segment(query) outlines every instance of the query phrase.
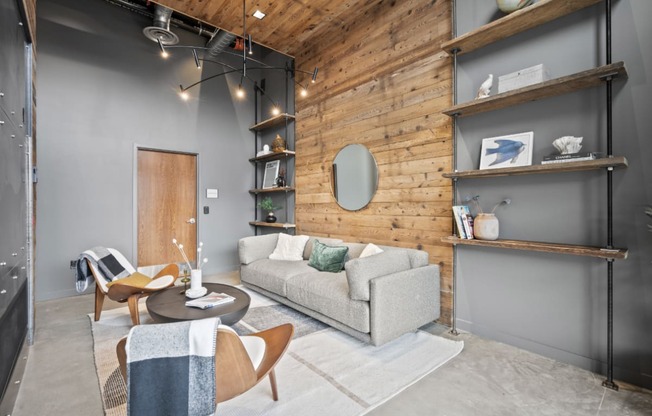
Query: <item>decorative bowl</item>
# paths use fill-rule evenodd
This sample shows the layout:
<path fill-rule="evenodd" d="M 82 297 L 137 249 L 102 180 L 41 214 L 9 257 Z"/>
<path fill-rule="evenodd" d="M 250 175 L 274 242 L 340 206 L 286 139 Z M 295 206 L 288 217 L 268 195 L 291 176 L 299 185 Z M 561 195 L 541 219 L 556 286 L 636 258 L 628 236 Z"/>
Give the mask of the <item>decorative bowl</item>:
<path fill-rule="evenodd" d="M 511 13 L 515 11 L 530 5 L 533 3 L 533 0 L 496 0 L 497 5 L 500 10 L 505 13 Z"/>

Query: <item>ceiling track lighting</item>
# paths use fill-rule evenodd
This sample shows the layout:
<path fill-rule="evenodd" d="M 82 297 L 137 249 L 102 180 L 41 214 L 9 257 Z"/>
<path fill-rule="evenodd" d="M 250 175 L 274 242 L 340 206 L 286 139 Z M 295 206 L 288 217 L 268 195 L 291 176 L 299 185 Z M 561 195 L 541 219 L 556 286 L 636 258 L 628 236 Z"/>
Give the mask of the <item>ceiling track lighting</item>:
<path fill-rule="evenodd" d="M 235 95 L 239 98 L 245 98 L 245 92 L 242 85 L 245 79 L 250 81 L 255 87 L 272 105 L 271 111 L 274 116 L 280 114 L 280 107 L 266 95 L 264 90 L 251 78 L 247 75 L 247 70 L 284 70 L 287 72 L 291 72 L 296 84 L 301 88 L 300 93 L 301 97 L 306 97 L 308 94 L 308 88 L 297 81 L 294 75 L 298 72 L 310 75 L 310 82 L 315 84 L 317 77 L 318 69 L 316 66 L 313 71 L 306 71 L 294 68 L 287 67 L 273 67 L 253 58 L 246 56 L 253 54 L 253 42 L 252 35 L 246 33 L 246 0 L 243 0 L 243 33 L 241 38 L 236 38 L 236 50 L 242 50 L 242 54 L 226 51 L 220 52 L 242 57 L 242 68 L 237 68 L 221 61 L 202 59 L 198 56 L 198 51 L 208 51 L 210 48 L 204 47 L 181 45 L 171 45 L 165 46 L 160 38 L 157 39 L 162 58 L 166 58 L 170 56 L 169 49 L 176 48 L 191 49 L 192 54 L 195 64 L 198 69 L 202 69 L 202 62 L 209 62 L 221 65 L 227 69 L 220 73 L 203 78 L 198 81 L 187 86 L 179 85 L 180 89 L 180 97 L 184 100 L 190 100 L 190 95 L 188 90 L 206 81 L 233 73 L 240 73 L 240 80 Z M 248 67 L 248 61 L 254 62 L 261 66 L 253 67 Z"/>

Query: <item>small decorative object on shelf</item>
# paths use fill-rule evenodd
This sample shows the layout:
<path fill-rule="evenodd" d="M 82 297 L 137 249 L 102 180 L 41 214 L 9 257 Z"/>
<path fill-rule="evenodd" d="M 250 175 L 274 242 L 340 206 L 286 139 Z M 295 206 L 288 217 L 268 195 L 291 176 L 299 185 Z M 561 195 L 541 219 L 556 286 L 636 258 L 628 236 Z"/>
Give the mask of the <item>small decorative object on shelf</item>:
<path fill-rule="evenodd" d="M 272 151 L 276 153 L 282 152 L 286 150 L 286 143 L 284 139 L 278 134 L 277 134 L 275 138 L 272 142 Z"/>
<path fill-rule="evenodd" d="M 505 13 L 511 13 L 524 7 L 531 5 L 533 2 L 533 0 L 496 0 L 497 5 L 500 10 Z"/>
<path fill-rule="evenodd" d="M 489 97 L 490 93 L 493 83 L 493 74 L 489 74 L 487 79 L 483 82 L 477 92 L 476 99 L 480 99 Z"/>
<path fill-rule="evenodd" d="M 548 70 L 542 63 L 534 66 L 526 68 L 504 75 L 498 77 L 498 94 L 513 90 L 514 90 L 541 83 L 550 80 L 550 75 Z"/>
<path fill-rule="evenodd" d="M 272 152 L 270 149 L 269 145 L 264 145 L 262 150 L 258 152 L 257 152 L 256 156 L 258 157 L 266 155 L 272 153 Z"/>
<path fill-rule="evenodd" d="M 568 136 L 564 136 L 554 140 L 552 144 L 562 155 L 578 153 L 581 150 L 582 146 L 583 137 Z"/>
<path fill-rule="evenodd" d="M 282 208 L 283 207 L 274 205 L 273 201 L 271 197 L 265 197 L 262 201 L 258 203 L 259 207 L 268 212 L 268 214 L 265 220 L 268 223 L 275 223 L 277 219 L 274 214 L 274 210 Z"/>
<path fill-rule="evenodd" d="M 281 168 L 278 176 L 276 179 L 276 183 L 277 187 L 285 187 L 286 185 L 285 173 L 285 169 L 283 168 Z"/>
<path fill-rule="evenodd" d="M 496 240 L 499 235 L 499 222 L 495 214 L 491 213 L 478 213 L 474 219 L 474 237 L 481 240 Z"/>
<path fill-rule="evenodd" d="M 495 215 L 495 211 L 499 206 L 511 204 L 511 199 L 504 199 L 494 206 L 491 213 L 483 213 L 479 203 L 479 194 L 471 198 L 478 212 L 478 213 L 473 220 L 473 236 L 478 239 L 483 240 L 496 240 L 499 236 L 499 223 L 498 219 Z"/>

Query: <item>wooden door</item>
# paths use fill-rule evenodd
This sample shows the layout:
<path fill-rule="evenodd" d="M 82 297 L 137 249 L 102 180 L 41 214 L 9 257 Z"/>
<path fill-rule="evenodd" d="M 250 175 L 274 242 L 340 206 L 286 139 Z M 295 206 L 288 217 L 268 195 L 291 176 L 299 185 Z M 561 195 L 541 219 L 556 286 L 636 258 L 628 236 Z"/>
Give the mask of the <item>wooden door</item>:
<path fill-rule="evenodd" d="M 171 241 L 175 238 L 183 247 L 188 258 L 192 263 L 196 258 L 197 226 L 197 166 L 196 155 L 139 149 L 137 158 L 138 174 L 137 192 L 138 216 L 138 266 L 157 265 L 185 261 Z"/>

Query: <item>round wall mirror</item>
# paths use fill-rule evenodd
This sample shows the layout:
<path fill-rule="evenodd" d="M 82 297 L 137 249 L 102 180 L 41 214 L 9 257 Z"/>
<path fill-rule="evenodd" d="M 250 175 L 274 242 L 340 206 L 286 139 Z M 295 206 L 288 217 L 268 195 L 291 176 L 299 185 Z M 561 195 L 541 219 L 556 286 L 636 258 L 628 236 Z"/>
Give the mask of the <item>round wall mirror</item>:
<path fill-rule="evenodd" d="M 378 174 L 377 165 L 375 159 L 368 149 L 364 145 L 358 144 L 352 144 L 344 147 L 340 150 L 333 161 L 332 170 L 331 186 L 333 194 L 339 206 L 347 210 L 354 211 L 359 210 L 367 206 L 375 194 L 377 189 L 378 181 Z"/>

